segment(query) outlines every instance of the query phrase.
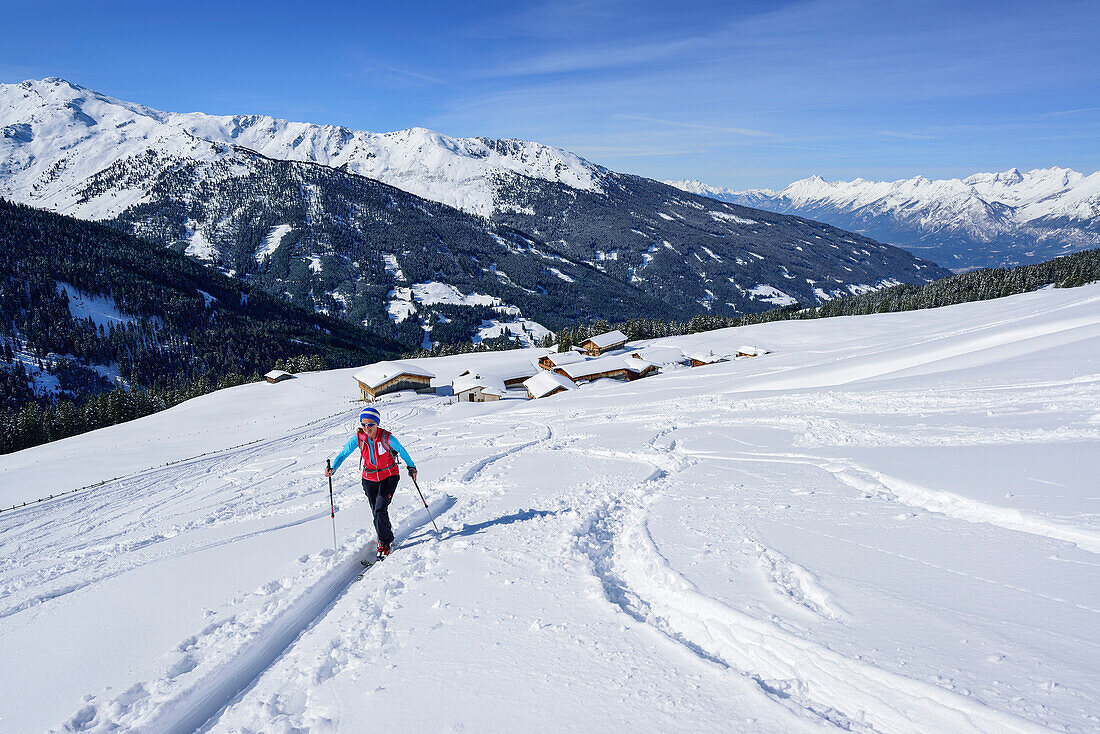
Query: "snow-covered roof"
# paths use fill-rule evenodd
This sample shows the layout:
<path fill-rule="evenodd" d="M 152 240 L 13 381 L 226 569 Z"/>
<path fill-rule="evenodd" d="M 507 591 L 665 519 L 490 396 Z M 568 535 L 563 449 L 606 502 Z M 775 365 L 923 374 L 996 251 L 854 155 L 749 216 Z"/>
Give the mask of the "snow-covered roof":
<path fill-rule="evenodd" d="M 628 356 L 633 358 L 640 359 L 659 365 L 669 365 L 681 363 L 687 358 L 682 350 L 676 347 L 668 346 L 650 346 L 631 352 Z"/>
<path fill-rule="evenodd" d="M 575 388 L 575 383 L 567 377 L 547 371 L 542 371 L 524 382 L 523 385 L 534 398 L 540 398 L 559 388 L 571 389 Z"/>
<path fill-rule="evenodd" d="M 452 388 L 455 395 L 481 387 L 485 393 L 501 396 L 506 394 L 507 390 L 502 378 L 498 376 L 478 373 L 461 375 L 452 384 Z"/>
<path fill-rule="evenodd" d="M 754 346 L 742 346 L 738 348 L 738 354 L 752 355 L 755 356 L 766 354 L 768 350 Z"/>
<path fill-rule="evenodd" d="M 688 354 L 689 358 L 698 362 L 709 364 L 727 360 L 727 356 L 704 351 L 698 351 Z"/>
<path fill-rule="evenodd" d="M 562 370 L 571 378 L 575 380 L 602 373 L 625 369 L 638 374 L 655 365 L 643 359 L 615 355 L 588 360 L 581 363 L 572 364 L 563 366 Z"/>
<path fill-rule="evenodd" d="M 517 364 L 512 366 L 497 370 L 496 374 L 504 380 L 511 380 L 523 377 L 524 378 L 537 374 L 542 369 L 534 362 L 529 362 L 525 364 Z"/>
<path fill-rule="evenodd" d="M 556 367 L 583 361 L 587 359 L 585 353 L 574 351 L 559 353 L 550 353 L 544 356 Z"/>
<path fill-rule="evenodd" d="M 601 349 L 617 344 L 623 343 L 627 341 L 628 337 L 619 330 L 613 330 L 613 331 L 594 336 L 581 343 L 591 342 L 597 347 Z"/>
<path fill-rule="evenodd" d="M 292 374 L 283 370 L 273 369 L 264 375 L 265 379 L 275 380 L 284 377 L 292 377 Z"/>
<path fill-rule="evenodd" d="M 436 377 L 433 373 L 417 365 L 408 362 L 398 361 L 386 361 L 370 365 L 360 370 L 354 374 L 354 379 L 369 388 L 376 388 L 403 374 L 431 378 Z"/>

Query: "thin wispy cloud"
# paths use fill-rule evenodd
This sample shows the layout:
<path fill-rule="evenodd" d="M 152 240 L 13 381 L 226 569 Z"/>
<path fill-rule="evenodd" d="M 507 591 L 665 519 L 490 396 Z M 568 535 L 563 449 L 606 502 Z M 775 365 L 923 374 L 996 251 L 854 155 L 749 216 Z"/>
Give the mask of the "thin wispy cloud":
<path fill-rule="evenodd" d="M 405 84 L 414 83 L 425 83 L 439 85 L 448 85 L 446 81 L 415 70 L 382 63 L 371 63 L 366 67 L 365 72 L 371 78 L 391 83 Z"/>
<path fill-rule="evenodd" d="M 1100 132 L 1094 132 L 1092 133 L 1069 134 L 1042 136 L 1026 137 L 1021 139 L 1027 141 L 1055 141 L 1078 140 L 1089 140 L 1100 141 Z"/>
<path fill-rule="evenodd" d="M 1074 115 L 1093 112 L 1100 112 L 1100 107 L 1087 107 L 1083 108 L 1064 110 L 1049 112 L 1041 116 L 1045 117 L 1054 117 Z"/>
<path fill-rule="evenodd" d="M 917 140 L 929 140 L 938 139 L 937 136 L 900 131 L 880 130 L 878 134 L 890 137 L 902 139 Z"/>
<path fill-rule="evenodd" d="M 603 158 L 634 158 L 656 156 L 662 157 L 700 154 L 708 152 L 705 150 L 686 148 L 664 149 L 645 146 L 630 147 L 583 146 L 586 157 L 598 155 Z"/>
<path fill-rule="evenodd" d="M 705 38 L 687 38 L 680 40 L 600 46 L 595 48 L 586 46 L 515 59 L 492 67 L 484 73 L 489 77 L 508 77 L 557 74 L 588 71 L 603 71 L 626 67 L 655 64 L 703 47 L 712 41 Z"/>
<path fill-rule="evenodd" d="M 777 133 L 736 127 L 727 127 L 663 119 L 637 115 L 616 114 L 611 117 L 617 119 L 632 120 L 683 128 L 713 132 L 743 135 L 753 137 L 780 137 Z"/>

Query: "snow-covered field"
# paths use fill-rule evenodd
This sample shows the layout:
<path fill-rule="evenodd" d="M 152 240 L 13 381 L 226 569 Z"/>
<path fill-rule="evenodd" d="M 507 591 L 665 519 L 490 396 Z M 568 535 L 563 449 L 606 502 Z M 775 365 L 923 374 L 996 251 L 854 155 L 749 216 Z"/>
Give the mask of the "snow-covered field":
<path fill-rule="evenodd" d="M 349 436 L 357 410 L 350 370 L 307 374 L 277 385 L 254 384 L 209 395 L 145 419 L 0 458 L 0 507 L 122 475 L 119 481 L 0 515 L 0 729 L 171 732 L 671 731 L 1088 732 L 1100 726 L 1100 285 L 913 313 L 774 324 L 661 340 L 689 352 L 757 344 L 772 353 L 623 383 L 602 381 L 544 400 L 461 405 L 433 396 L 389 395 L 378 404 L 384 419 L 411 452 L 442 533 L 436 536 L 406 476 L 393 501 L 399 551 L 359 581 L 354 579 L 374 540 L 353 459 L 336 474 L 338 551 L 333 553 L 324 462 Z M 539 351 L 425 359 L 443 383 L 468 366 L 483 370 Z"/>

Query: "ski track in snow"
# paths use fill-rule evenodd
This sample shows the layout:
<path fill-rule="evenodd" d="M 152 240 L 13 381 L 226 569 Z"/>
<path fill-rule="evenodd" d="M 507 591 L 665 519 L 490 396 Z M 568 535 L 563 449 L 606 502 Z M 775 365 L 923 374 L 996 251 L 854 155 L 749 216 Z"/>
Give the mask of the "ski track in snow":
<path fill-rule="evenodd" d="M 511 447 L 474 462 L 462 472 L 461 483 L 472 483 L 483 471 L 496 462 L 513 456 L 519 452 L 550 441 L 553 437 L 553 430 L 547 425 L 545 437 Z M 444 478 L 444 483 L 449 479 Z"/>
<path fill-rule="evenodd" d="M 633 618 L 651 625 L 706 660 L 726 666 L 733 672 L 750 678 L 781 705 L 794 707 L 845 730 L 877 732 L 1041 732 L 1043 727 L 1011 716 L 939 688 L 850 659 L 709 599 L 674 571 L 657 550 L 637 510 L 616 501 L 592 516 L 583 545 L 591 550 L 593 568 L 602 581 L 609 600 Z"/>
<path fill-rule="evenodd" d="M 314 512 L 316 491 L 300 481 L 280 494 L 279 499 L 300 501 L 276 510 L 258 511 L 247 491 L 262 488 L 270 477 L 297 467 L 298 457 L 272 457 L 268 454 L 285 451 L 307 432 L 327 430 L 347 418 L 327 420 L 319 429 L 310 427 L 273 440 L 264 446 L 251 446 L 167 468 L 146 471 L 133 478 L 95 488 L 56 502 L 13 527 L 0 523 L 4 531 L 0 547 L 13 563 L 23 547 L 46 533 L 54 533 L 63 539 L 54 549 L 61 552 L 61 561 L 39 567 L 35 572 L 0 588 L 5 599 L 17 599 L 20 591 L 46 589 L 0 609 L 0 619 L 42 602 L 71 593 L 164 557 L 192 553 L 233 542 L 256 534 L 276 531 L 329 514 Z M 197 529 L 209 529 L 240 524 L 243 513 L 249 522 L 274 515 L 295 517 L 286 523 L 216 541 L 191 545 L 184 549 L 172 548 L 158 554 L 157 547 Z M 227 499 L 207 488 L 209 514 L 181 522 L 172 522 L 173 515 L 191 515 L 195 507 L 190 502 L 210 476 L 233 486 L 238 495 Z M 137 517 L 119 527 L 115 522 L 129 513 L 128 496 L 163 497 L 159 510 L 167 522 L 150 527 L 146 517 Z M 56 583 L 79 570 L 85 574 L 78 583 Z M 144 558 L 123 552 L 148 549 Z M 248 480 L 236 478 L 233 473 L 249 476 Z M 24 519 L 14 513 L 10 520 Z"/>
<path fill-rule="evenodd" d="M 324 552 L 321 559 L 299 559 L 303 563 L 326 561 L 321 579 L 309 585 L 275 580 L 256 592 L 275 596 L 249 619 L 235 616 L 211 625 L 178 645 L 176 658 L 156 681 L 137 683 L 105 704 L 91 703 L 82 707 L 63 724 L 62 731 L 110 732 L 120 727 L 139 732 L 182 733 L 208 728 L 222 711 L 245 693 L 317 620 L 328 613 L 363 569 L 358 559 L 372 555 L 373 531 L 355 536 L 352 551 L 334 555 Z M 545 436 L 506 448 L 459 470 L 459 478 L 444 476 L 434 486 L 471 485 L 491 464 L 552 440 L 553 430 L 544 426 Z M 420 520 L 395 521 L 395 545 L 400 549 L 415 532 L 429 523 L 421 508 L 407 512 Z M 269 452 L 252 446 L 236 455 L 218 458 L 218 464 L 260 460 L 252 455 Z M 422 555 L 435 552 L 416 548 L 401 551 L 406 571 L 416 565 L 423 569 Z M 448 495 L 429 504 L 437 520 L 455 505 L 455 497 Z M 291 469 L 297 462 L 280 459 L 263 460 L 277 465 L 267 476 Z M 408 421 L 416 411 L 395 413 L 393 422 Z M 389 578 L 386 589 L 392 594 L 402 582 Z M 294 524 L 325 517 L 326 512 L 297 519 Z M 216 467 L 202 466 L 201 474 L 219 473 Z M 213 545 L 229 543 L 249 536 L 239 535 Z M 204 650 L 216 651 L 210 662 L 205 662 Z M 260 532 L 269 532 L 288 527 L 280 524 Z M 130 569 L 124 567 L 108 575 L 118 575 Z M 329 424 L 319 429 L 326 434 L 332 431 Z M 39 597 L 19 608 L 45 600 Z M 299 440 L 301 434 L 283 440 Z M 207 544 L 191 552 L 213 547 Z M 165 539 L 158 535 L 150 543 Z M 347 420 L 333 420 L 336 425 Z"/>
<path fill-rule="evenodd" d="M 836 606 L 828 590 L 822 587 L 819 580 L 807 569 L 791 560 L 775 549 L 767 547 L 751 536 L 745 528 L 738 528 L 745 536 L 745 542 L 759 558 L 762 573 L 779 594 L 787 596 L 797 604 L 822 617 L 832 620 L 842 619 L 843 614 Z"/>
<path fill-rule="evenodd" d="M 233 618 L 211 625 L 198 634 L 180 643 L 178 659 L 169 666 L 162 678 L 151 683 L 137 683 L 103 709 L 91 704 L 78 711 L 63 727 L 68 731 L 109 731 L 121 726 L 133 731 L 180 734 L 198 730 L 250 687 L 251 683 L 273 664 L 298 637 L 330 609 L 363 570 L 359 559 L 372 555 L 374 537 L 360 534 L 353 542 L 353 549 L 331 559 L 318 581 L 304 589 L 291 586 L 290 591 L 300 591 L 299 595 L 281 594 L 252 620 Z M 403 523 L 396 528 L 395 537 L 398 546 L 416 530 L 428 522 L 426 517 L 420 521 Z M 447 497 L 432 503 L 433 515 L 440 515 L 453 505 L 455 499 Z M 203 649 L 218 649 L 220 664 L 203 665 Z M 273 582 L 260 590 L 265 593 L 281 592 L 287 585 Z M 234 648 L 226 660 L 224 653 L 227 647 Z"/>
<path fill-rule="evenodd" d="M 878 492 L 886 498 L 912 507 L 943 514 L 949 517 L 973 523 L 985 523 L 1010 530 L 1028 533 L 1066 542 L 1092 553 L 1100 553 L 1100 533 L 1066 525 L 1028 515 L 1018 510 L 999 507 L 941 490 L 927 488 L 849 463 L 842 465 L 830 463 L 823 466 L 843 482 L 861 492 Z"/>
<path fill-rule="evenodd" d="M 755 455 L 708 457 L 715 460 L 735 462 L 784 463 L 807 464 L 830 472 L 845 484 L 865 496 L 875 496 L 910 507 L 940 514 L 955 519 L 973 523 L 984 523 L 1005 529 L 1023 532 L 1069 543 L 1091 553 L 1100 553 L 1100 532 L 1058 523 L 1042 518 L 1032 516 L 1015 509 L 999 507 L 941 490 L 928 488 L 861 467 L 849 461 L 791 454 L 787 455 Z"/>
<path fill-rule="evenodd" d="M 673 570 L 657 548 L 647 528 L 644 508 L 670 473 L 659 469 L 640 485 L 605 500 L 577 533 L 577 545 L 586 551 L 610 601 L 634 619 L 649 624 L 704 659 L 725 666 L 735 673 L 750 678 L 775 701 L 848 731 L 922 733 L 929 730 L 959 732 L 1042 732 L 1043 728 L 942 689 L 843 656 L 728 607 L 706 596 Z M 685 458 L 666 453 L 666 463 L 678 468 L 686 465 Z M 820 613 L 823 608 L 812 602 L 809 607 Z"/>

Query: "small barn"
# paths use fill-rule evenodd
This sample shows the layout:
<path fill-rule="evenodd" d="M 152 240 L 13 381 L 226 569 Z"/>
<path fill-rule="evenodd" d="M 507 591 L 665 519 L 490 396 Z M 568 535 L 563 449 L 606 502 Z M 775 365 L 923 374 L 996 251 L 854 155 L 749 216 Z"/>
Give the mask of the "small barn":
<path fill-rule="evenodd" d="M 506 394 L 507 390 L 503 379 L 497 376 L 474 373 L 465 373 L 452 382 L 452 390 L 458 402 L 486 402 L 499 400 Z"/>
<path fill-rule="evenodd" d="M 740 346 L 735 356 L 740 357 L 754 357 L 769 353 L 768 350 L 753 346 Z"/>
<path fill-rule="evenodd" d="M 728 361 L 728 357 L 721 355 L 716 355 L 712 352 L 707 352 L 699 351 L 688 355 L 691 367 L 697 367 L 722 362 Z"/>
<path fill-rule="evenodd" d="M 527 391 L 528 397 L 532 399 L 544 398 L 561 392 L 575 388 L 575 383 L 567 377 L 553 372 L 543 371 L 524 381 L 523 385 Z"/>
<path fill-rule="evenodd" d="M 496 376 L 503 380 L 504 386 L 509 389 L 521 387 L 524 381 L 540 371 L 538 364 L 533 360 L 527 363 L 511 366 L 497 371 Z M 466 369 L 459 374 L 457 378 L 464 378 L 475 374 L 478 371 L 471 369 Z M 452 388 L 454 384 L 452 381 Z"/>
<path fill-rule="evenodd" d="M 385 394 L 406 390 L 413 390 L 419 392 L 431 390 L 431 380 L 436 376 L 427 370 L 414 364 L 401 361 L 387 361 L 370 365 L 355 373 L 354 378 L 359 386 L 361 400 L 373 400 Z"/>
<path fill-rule="evenodd" d="M 676 347 L 666 346 L 649 346 L 629 353 L 630 358 L 640 359 L 659 366 L 684 365 L 689 363 L 689 360 L 682 350 Z"/>
<path fill-rule="evenodd" d="M 506 388 L 520 388 L 526 380 L 539 372 L 539 367 L 534 362 L 530 362 L 525 365 L 518 365 L 512 368 L 503 369 L 499 374 Z"/>
<path fill-rule="evenodd" d="M 583 361 L 587 358 L 585 354 L 581 352 L 571 350 L 566 352 L 553 352 L 543 356 L 538 361 L 538 366 L 544 369 L 552 371 L 567 364 L 571 364 Z"/>
<path fill-rule="evenodd" d="M 613 331 L 594 336 L 581 342 L 581 346 L 590 356 L 597 357 L 608 351 L 623 348 L 628 340 L 627 336 L 617 329 Z"/>
<path fill-rule="evenodd" d="M 265 380 L 270 383 L 276 383 L 294 378 L 294 375 L 286 371 L 274 369 L 264 375 Z"/>
<path fill-rule="evenodd" d="M 631 381 L 655 374 L 658 370 L 658 366 L 641 359 L 619 356 L 609 356 L 567 365 L 554 370 L 557 374 L 566 376 L 575 382 L 579 380 L 592 380 L 608 378 L 626 381 Z"/>

